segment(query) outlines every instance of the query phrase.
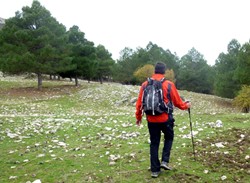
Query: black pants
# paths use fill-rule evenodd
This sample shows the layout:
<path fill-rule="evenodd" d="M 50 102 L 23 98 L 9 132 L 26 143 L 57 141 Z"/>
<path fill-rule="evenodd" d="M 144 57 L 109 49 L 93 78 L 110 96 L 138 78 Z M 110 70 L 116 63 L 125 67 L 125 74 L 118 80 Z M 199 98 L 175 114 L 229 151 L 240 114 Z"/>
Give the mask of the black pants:
<path fill-rule="evenodd" d="M 164 145 L 162 153 L 162 159 L 160 160 L 167 162 L 168 164 L 170 157 L 170 152 L 172 147 L 174 136 L 174 132 L 173 128 L 174 124 L 174 120 L 169 120 L 169 121 L 162 123 L 156 123 L 148 122 L 148 126 L 150 137 L 151 144 L 150 145 L 150 155 L 151 171 L 154 172 L 160 171 L 159 151 L 159 148 L 161 136 L 161 132 L 165 133 L 164 134 Z"/>

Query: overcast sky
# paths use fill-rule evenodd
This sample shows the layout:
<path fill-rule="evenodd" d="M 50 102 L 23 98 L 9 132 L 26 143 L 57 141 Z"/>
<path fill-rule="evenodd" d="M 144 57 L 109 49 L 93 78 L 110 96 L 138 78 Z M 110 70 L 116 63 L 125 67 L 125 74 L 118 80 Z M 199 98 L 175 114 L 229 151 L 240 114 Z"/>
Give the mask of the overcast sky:
<path fill-rule="evenodd" d="M 135 51 L 137 47 L 145 48 L 150 41 L 166 50 L 167 49 L 176 54 L 180 57 L 184 55 L 193 47 L 201 53 L 211 66 L 214 64 L 216 59 L 221 52 L 227 53 L 227 44 L 234 38 L 238 40 L 242 45 L 250 40 L 250 25 L 249 21 L 250 15 L 250 0 L 39 0 L 40 3 L 61 23 L 69 29 L 72 25 L 77 25 L 85 35 L 88 40 L 94 42 L 96 46 L 100 44 L 104 45 L 112 55 L 113 59 L 118 59 L 120 55 L 120 51 L 127 47 L 131 48 Z M 0 17 L 7 18 L 15 16 L 15 12 L 22 9 L 23 6 L 31 6 L 33 0 L 0 0 Z"/>

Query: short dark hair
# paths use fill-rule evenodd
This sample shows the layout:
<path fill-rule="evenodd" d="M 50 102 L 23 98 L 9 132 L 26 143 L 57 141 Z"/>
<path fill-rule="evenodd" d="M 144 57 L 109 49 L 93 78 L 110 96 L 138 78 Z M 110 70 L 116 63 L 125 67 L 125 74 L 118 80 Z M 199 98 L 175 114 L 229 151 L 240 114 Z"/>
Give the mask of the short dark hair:
<path fill-rule="evenodd" d="M 155 66 L 155 74 L 165 74 L 166 66 L 165 64 L 161 62 L 157 62 Z"/>

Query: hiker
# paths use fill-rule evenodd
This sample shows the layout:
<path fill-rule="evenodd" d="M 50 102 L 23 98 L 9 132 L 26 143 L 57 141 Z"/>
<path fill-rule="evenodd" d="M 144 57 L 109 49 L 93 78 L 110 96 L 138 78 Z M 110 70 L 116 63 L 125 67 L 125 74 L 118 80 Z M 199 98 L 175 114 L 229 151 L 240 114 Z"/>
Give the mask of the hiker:
<path fill-rule="evenodd" d="M 169 167 L 170 152 L 171 150 L 174 137 L 174 131 L 173 129 L 174 125 L 174 121 L 175 121 L 173 117 L 172 112 L 166 111 L 169 109 L 165 109 L 167 110 L 160 114 L 146 114 L 146 116 L 150 138 L 150 165 L 151 174 L 152 178 L 156 178 L 159 176 L 161 168 L 165 170 L 171 170 L 171 167 Z M 166 64 L 159 62 L 155 64 L 155 73 L 151 76 L 152 80 L 156 80 L 158 81 L 162 80 L 162 88 L 163 100 L 166 104 L 170 104 L 170 109 L 172 104 L 182 110 L 185 110 L 191 107 L 191 102 L 183 102 L 180 97 L 175 85 L 170 81 L 164 80 L 164 76 L 166 68 Z M 143 98 L 145 93 L 145 89 L 149 82 L 150 81 L 145 81 L 140 88 L 139 95 L 136 104 L 136 123 L 139 127 L 142 121 L 142 116 L 145 111 L 145 108 L 143 104 Z M 161 136 L 161 132 L 165 133 L 164 134 L 164 145 L 162 155 L 161 164 L 158 155 Z M 167 91 L 170 90 L 170 92 Z"/>

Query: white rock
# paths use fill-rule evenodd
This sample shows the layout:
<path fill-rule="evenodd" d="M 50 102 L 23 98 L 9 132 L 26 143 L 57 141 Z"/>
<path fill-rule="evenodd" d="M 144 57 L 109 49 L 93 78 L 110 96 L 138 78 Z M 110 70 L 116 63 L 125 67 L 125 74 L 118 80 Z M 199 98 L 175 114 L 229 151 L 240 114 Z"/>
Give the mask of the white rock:
<path fill-rule="evenodd" d="M 223 180 L 227 179 L 227 178 L 224 174 L 221 178 L 221 180 Z"/>
<path fill-rule="evenodd" d="M 246 136 L 243 134 L 241 134 L 240 137 L 243 138 Z"/>
<path fill-rule="evenodd" d="M 109 127 L 105 127 L 105 130 L 110 131 L 113 129 Z"/>
<path fill-rule="evenodd" d="M 117 164 L 113 161 L 112 161 L 108 164 L 111 166 Z"/>
<path fill-rule="evenodd" d="M 9 179 L 11 180 L 12 179 L 16 179 L 18 177 L 16 176 L 10 176 Z"/>
<path fill-rule="evenodd" d="M 19 136 L 18 135 L 14 133 L 7 133 L 7 136 L 11 138 L 15 138 Z"/>
<path fill-rule="evenodd" d="M 221 120 L 217 120 L 215 124 L 215 127 L 219 127 L 217 128 L 223 127 L 222 121 Z"/>
<path fill-rule="evenodd" d="M 41 181 L 42 180 L 38 179 L 32 182 L 33 183 L 41 183 Z"/>
<path fill-rule="evenodd" d="M 219 148 L 224 148 L 225 147 L 222 142 L 218 142 L 220 143 L 215 143 L 215 146 Z"/>
<path fill-rule="evenodd" d="M 58 142 L 58 145 L 62 147 L 66 147 L 66 143 L 62 142 Z"/>
<path fill-rule="evenodd" d="M 135 158 L 136 153 L 131 153 L 130 156 L 131 158 Z"/>
<path fill-rule="evenodd" d="M 37 157 L 44 157 L 46 155 L 44 154 L 41 154 L 37 155 Z"/>

